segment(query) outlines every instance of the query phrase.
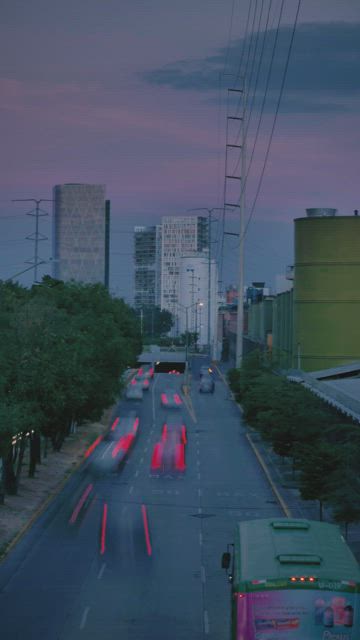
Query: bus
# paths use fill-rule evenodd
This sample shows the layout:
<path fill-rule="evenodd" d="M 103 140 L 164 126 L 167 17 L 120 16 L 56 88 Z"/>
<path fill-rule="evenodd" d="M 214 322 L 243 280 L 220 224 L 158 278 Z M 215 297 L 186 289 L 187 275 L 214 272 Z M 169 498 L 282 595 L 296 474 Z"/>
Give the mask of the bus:
<path fill-rule="evenodd" d="M 237 524 L 234 541 L 222 556 L 222 568 L 226 569 L 231 588 L 231 640 L 360 640 L 360 570 L 357 562 L 336 525 L 303 519 L 274 518 L 244 521 Z"/>

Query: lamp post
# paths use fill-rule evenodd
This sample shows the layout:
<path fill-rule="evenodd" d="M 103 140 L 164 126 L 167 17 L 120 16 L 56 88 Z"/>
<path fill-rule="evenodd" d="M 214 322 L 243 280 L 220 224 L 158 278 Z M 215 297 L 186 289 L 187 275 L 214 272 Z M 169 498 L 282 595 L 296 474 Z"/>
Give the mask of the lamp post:
<path fill-rule="evenodd" d="M 203 305 L 203 303 L 198 301 L 194 303 L 189 305 L 184 305 L 178 302 L 177 301 L 177 305 L 181 308 L 185 310 L 185 337 L 186 335 L 185 344 L 185 358 L 186 366 L 188 363 L 188 346 L 189 348 L 188 339 L 189 335 L 188 326 L 188 312 L 192 307 L 196 307 L 198 306 L 201 308 Z"/>
<path fill-rule="evenodd" d="M 222 211 L 225 209 L 218 207 L 209 208 L 207 207 L 198 207 L 196 208 L 188 209 L 188 211 L 207 211 L 208 215 L 208 299 L 207 322 L 207 337 L 208 349 L 210 358 L 212 357 L 211 342 L 211 331 L 210 327 L 211 321 L 211 233 L 212 213 L 215 211 Z"/>

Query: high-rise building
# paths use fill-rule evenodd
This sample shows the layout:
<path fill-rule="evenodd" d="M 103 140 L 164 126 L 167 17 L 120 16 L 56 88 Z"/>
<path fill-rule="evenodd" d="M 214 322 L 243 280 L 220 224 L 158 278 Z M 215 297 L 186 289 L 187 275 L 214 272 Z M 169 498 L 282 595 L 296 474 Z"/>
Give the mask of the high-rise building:
<path fill-rule="evenodd" d="M 86 283 L 104 283 L 105 279 L 105 185 L 69 183 L 55 186 L 53 190 L 54 207 L 53 212 L 53 238 L 54 278 L 66 281 L 73 280 Z"/>
<path fill-rule="evenodd" d="M 134 229 L 134 252 L 135 274 L 135 282 L 134 305 L 136 309 L 157 305 L 159 305 L 160 299 L 159 292 L 160 288 L 159 284 L 160 242 L 159 238 L 160 234 L 160 225 L 154 226 L 136 226 Z"/>
<path fill-rule="evenodd" d="M 179 333 L 183 333 L 187 330 L 198 334 L 198 344 L 202 346 L 210 344 L 213 353 L 216 330 L 217 314 L 219 304 L 218 287 L 218 272 L 215 260 L 209 260 L 208 249 L 203 251 L 184 254 L 180 259 L 180 276 L 179 299 L 181 303 L 178 310 L 178 323 Z"/>
<path fill-rule="evenodd" d="M 207 218 L 202 216 L 167 216 L 162 218 L 161 265 L 161 308 L 170 311 L 176 318 L 179 316 L 180 290 L 180 261 L 182 256 L 190 252 L 199 252 L 208 247 L 208 225 Z"/>

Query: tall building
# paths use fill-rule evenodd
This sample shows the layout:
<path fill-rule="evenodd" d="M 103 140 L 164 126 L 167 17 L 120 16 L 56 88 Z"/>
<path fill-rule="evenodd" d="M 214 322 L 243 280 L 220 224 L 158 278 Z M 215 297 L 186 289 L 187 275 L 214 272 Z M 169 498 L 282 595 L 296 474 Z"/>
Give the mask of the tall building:
<path fill-rule="evenodd" d="M 210 342 L 213 353 L 217 319 L 218 303 L 218 272 L 215 260 L 209 261 L 208 249 L 203 251 L 184 254 L 180 259 L 180 270 L 179 299 L 181 303 L 178 310 L 179 327 L 179 333 L 183 333 L 187 330 L 198 334 L 198 344 L 204 346 Z"/>
<path fill-rule="evenodd" d="M 135 274 L 135 284 L 134 305 L 136 309 L 150 306 L 159 305 L 160 299 L 159 292 L 160 288 L 159 284 L 160 258 L 160 225 L 154 226 L 136 226 L 134 229 L 134 252 Z"/>
<path fill-rule="evenodd" d="M 53 236 L 54 278 L 66 281 L 73 280 L 86 283 L 105 283 L 105 250 L 106 246 L 105 211 L 105 185 L 68 183 L 68 184 L 56 185 L 53 189 L 54 206 L 53 211 Z"/>
<path fill-rule="evenodd" d="M 169 310 L 177 319 L 179 317 L 180 289 L 180 261 L 182 256 L 190 252 L 199 252 L 208 247 L 208 227 L 207 218 L 202 216 L 167 216 L 162 218 L 161 265 L 161 308 Z"/>

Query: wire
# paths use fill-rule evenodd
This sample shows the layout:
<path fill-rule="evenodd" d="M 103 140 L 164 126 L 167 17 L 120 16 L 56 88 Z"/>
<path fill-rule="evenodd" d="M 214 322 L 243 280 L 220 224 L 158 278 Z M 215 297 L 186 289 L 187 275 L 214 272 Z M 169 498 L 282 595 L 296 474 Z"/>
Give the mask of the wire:
<path fill-rule="evenodd" d="M 255 196 L 245 228 L 242 239 L 245 237 L 250 223 L 254 213 L 255 208 L 260 192 L 269 154 L 277 120 L 278 115 L 285 84 L 290 58 L 294 40 L 301 4 L 301 0 L 298 0 L 297 9 L 294 22 L 289 46 L 284 70 L 278 99 L 276 107 L 275 114 L 267 147 L 258 185 Z M 284 0 L 283 0 L 282 5 L 283 6 Z"/>

